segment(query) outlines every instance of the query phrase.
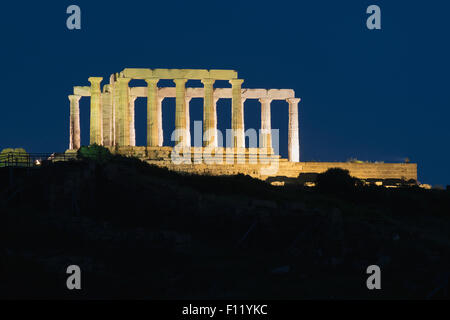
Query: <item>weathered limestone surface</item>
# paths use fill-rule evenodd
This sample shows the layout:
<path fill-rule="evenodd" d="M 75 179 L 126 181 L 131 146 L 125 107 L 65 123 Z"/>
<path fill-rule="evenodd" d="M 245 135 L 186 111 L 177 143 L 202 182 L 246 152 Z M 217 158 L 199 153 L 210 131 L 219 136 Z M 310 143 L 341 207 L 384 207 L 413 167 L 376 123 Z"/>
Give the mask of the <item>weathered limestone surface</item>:
<path fill-rule="evenodd" d="M 129 101 L 130 125 L 130 144 L 131 146 L 135 146 L 136 144 L 135 125 L 135 100 L 138 98 L 135 96 L 129 96 Z"/>
<path fill-rule="evenodd" d="M 240 79 L 236 79 L 234 80 L 230 80 L 230 84 L 232 85 L 232 122 L 231 126 L 234 134 L 233 141 L 233 148 L 245 148 L 245 140 L 243 122 L 244 124 L 244 118 L 242 96 L 242 91 L 241 87 L 244 80 Z"/>
<path fill-rule="evenodd" d="M 288 147 L 289 161 L 294 162 L 299 162 L 300 158 L 299 132 L 298 121 L 298 104 L 300 100 L 299 98 L 291 98 L 287 100 L 289 104 L 289 119 L 288 142 Z"/>
<path fill-rule="evenodd" d="M 213 79 L 203 79 L 202 82 L 204 86 L 204 97 L 203 120 L 203 133 L 204 137 L 203 142 L 203 146 L 206 147 L 211 145 L 213 146 L 217 144 L 216 129 L 214 126 L 215 122 L 214 105 L 214 98 L 213 93 L 214 95 L 213 87 L 215 80 Z"/>
<path fill-rule="evenodd" d="M 106 91 L 110 89 L 110 85 L 105 85 L 105 91 L 102 95 L 102 113 L 103 119 L 102 117 L 103 131 L 103 146 L 112 146 L 113 144 L 112 134 L 113 120 L 113 113 L 112 102 L 113 98 L 111 93 Z"/>
<path fill-rule="evenodd" d="M 90 90 L 91 98 L 91 106 L 90 129 L 90 144 L 95 144 L 102 145 L 102 112 L 101 93 L 100 84 L 103 79 L 102 77 L 91 77 L 88 79 L 91 84 Z"/>
<path fill-rule="evenodd" d="M 122 71 L 124 77 L 136 79 L 158 78 L 161 79 L 193 79 L 200 80 L 208 78 L 219 80 L 229 80 L 237 78 L 237 72 L 233 70 L 217 70 L 195 69 L 156 69 L 134 68 L 127 68 Z"/>
<path fill-rule="evenodd" d="M 158 109 L 158 91 L 157 84 L 160 79 L 154 78 L 149 78 L 144 80 L 148 83 L 147 92 L 147 146 L 159 146 L 159 132 L 161 125 L 159 121 L 159 113 L 161 113 L 160 106 Z M 135 91 L 132 90 L 135 88 L 131 88 L 131 94 L 138 96 Z"/>
<path fill-rule="evenodd" d="M 176 99 L 175 122 L 175 129 L 177 133 L 177 136 L 175 140 L 175 145 L 179 144 L 183 147 L 187 146 L 186 120 L 186 96 L 185 85 L 187 81 L 186 79 L 174 79 L 176 87 Z"/>
<path fill-rule="evenodd" d="M 85 96 L 91 96 L 91 94 L 90 90 L 91 90 L 90 86 L 75 86 L 74 89 L 74 95 Z"/>
<path fill-rule="evenodd" d="M 189 147 L 191 146 L 190 124 L 190 102 L 192 98 L 188 96 L 186 96 L 185 99 L 185 119 L 186 137 L 186 146 Z"/>
<path fill-rule="evenodd" d="M 270 98 L 261 98 L 259 100 L 261 104 L 261 128 L 260 147 L 263 148 L 270 149 L 272 148 L 271 135 L 271 100 Z"/>
<path fill-rule="evenodd" d="M 119 118 L 118 121 L 118 146 L 129 146 L 130 142 L 129 107 L 129 95 L 128 84 L 130 80 L 129 78 L 117 78 L 118 99 L 119 97 L 118 106 L 119 111 L 117 114 Z"/>
<path fill-rule="evenodd" d="M 285 100 L 289 98 L 294 98 L 295 94 L 294 90 L 288 89 L 272 89 L 268 90 L 264 89 L 242 89 L 242 97 L 246 99 L 253 99 L 268 98 L 272 100 Z M 214 98 L 232 99 L 232 88 L 214 88 Z M 158 96 L 165 98 L 175 98 L 176 94 L 176 90 L 175 87 L 162 87 L 158 89 Z M 187 95 L 193 98 L 204 98 L 204 88 L 186 88 L 186 95 Z M 147 87 L 131 87 L 131 94 L 140 97 L 147 97 Z M 76 91 L 82 93 L 85 92 L 80 89 Z M 74 87 L 78 89 L 82 87 Z M 86 96 L 81 94 L 79 95 Z"/>
<path fill-rule="evenodd" d="M 224 156 L 225 161 L 221 164 L 208 164 L 204 161 L 209 159 L 201 158 L 204 154 L 205 148 L 191 147 L 192 164 L 174 164 L 171 157 L 172 147 L 120 147 L 117 152 L 126 155 L 132 155 L 137 156 L 149 163 L 181 172 L 187 172 L 199 174 L 225 175 L 236 174 L 246 174 L 256 178 L 264 180 L 270 177 L 276 177 L 297 178 L 301 174 L 322 173 L 329 169 L 338 167 L 349 171 L 351 175 L 361 179 L 402 179 L 407 180 L 412 179 L 417 180 L 417 164 L 409 163 L 362 163 L 340 162 L 290 162 L 286 159 L 282 159 L 277 155 L 267 155 L 259 149 L 244 148 L 243 153 L 237 155 L 242 158 L 237 160 L 236 155 L 232 154 L 228 158 L 227 153 L 231 148 L 218 148 L 217 152 Z M 276 161 L 278 169 L 275 173 L 268 175 L 264 173 L 263 169 L 273 165 Z M 230 161 L 234 164 L 230 165 L 227 161 Z"/>
<path fill-rule="evenodd" d="M 70 136 L 69 149 L 79 149 L 81 145 L 80 142 L 80 124 L 79 105 L 79 101 L 81 97 L 82 96 L 76 95 L 69 95 L 70 105 L 70 133 L 69 131 Z"/>

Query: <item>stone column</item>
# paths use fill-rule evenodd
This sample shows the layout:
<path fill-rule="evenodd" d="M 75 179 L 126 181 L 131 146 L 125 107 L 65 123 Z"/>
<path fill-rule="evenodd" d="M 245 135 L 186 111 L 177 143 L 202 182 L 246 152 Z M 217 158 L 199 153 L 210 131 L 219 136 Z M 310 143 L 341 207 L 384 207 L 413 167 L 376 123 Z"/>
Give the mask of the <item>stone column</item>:
<path fill-rule="evenodd" d="M 298 103 L 300 102 L 300 98 L 290 98 L 285 100 L 289 103 L 289 122 L 288 141 L 288 145 L 289 161 L 294 162 L 300 162 L 300 149 L 299 138 L 298 115 Z"/>
<path fill-rule="evenodd" d="M 157 84 L 160 79 L 152 78 L 145 80 L 148 86 L 147 103 L 147 146 L 154 147 L 159 145 L 159 133 L 162 128 L 161 127 L 160 117 L 161 111 L 161 103 L 158 97 L 158 89 Z"/>
<path fill-rule="evenodd" d="M 218 139 L 217 128 L 218 124 L 217 119 L 217 103 L 220 98 L 215 97 L 214 100 L 213 108 L 214 118 L 214 126 L 213 124 L 215 140 L 214 141 L 214 147 L 218 147 Z"/>
<path fill-rule="evenodd" d="M 191 146 L 190 124 L 190 102 L 192 98 L 193 97 L 187 97 L 186 95 L 185 100 L 185 106 L 186 104 L 185 113 L 185 120 L 186 124 L 185 125 L 187 134 L 186 141 L 186 146 L 189 147 Z"/>
<path fill-rule="evenodd" d="M 80 126 L 79 105 L 79 101 L 81 97 L 82 96 L 74 95 L 69 95 L 68 97 L 70 101 L 70 132 L 69 149 L 79 149 L 80 147 Z"/>
<path fill-rule="evenodd" d="M 119 105 L 120 97 L 120 93 L 118 79 L 116 74 L 115 77 L 113 97 L 114 114 L 115 124 L 115 146 L 119 146 L 120 128 L 120 121 L 121 117 L 120 112 L 120 103 Z"/>
<path fill-rule="evenodd" d="M 216 145 L 216 139 L 214 123 L 215 116 L 214 113 L 214 92 L 213 85 L 215 81 L 214 79 L 203 79 L 202 82 L 204 86 L 204 96 L 203 119 L 203 134 L 205 139 L 203 141 L 203 146 L 207 147 L 211 145 Z"/>
<path fill-rule="evenodd" d="M 176 99 L 175 122 L 175 128 L 179 135 L 175 142 L 175 146 L 179 144 L 184 147 L 186 144 L 187 139 L 186 138 L 186 117 L 185 119 L 186 111 L 186 100 L 185 96 L 186 92 L 185 85 L 188 79 L 174 79 L 176 87 Z"/>
<path fill-rule="evenodd" d="M 102 139 L 103 137 L 103 146 L 112 146 L 113 144 L 112 132 L 113 122 L 112 95 L 111 90 L 111 84 L 106 84 L 108 85 L 104 85 L 104 91 L 102 94 L 102 121 L 103 129 L 102 127 L 103 134 Z"/>
<path fill-rule="evenodd" d="M 116 131 L 115 133 L 116 123 L 115 119 L 116 115 L 115 108 L 116 103 L 115 92 L 115 78 L 113 73 L 110 77 L 110 84 L 109 84 L 111 104 L 111 141 L 110 145 L 113 146 L 115 145 L 116 137 Z"/>
<path fill-rule="evenodd" d="M 127 78 L 118 78 L 117 80 L 118 100 L 118 112 L 117 114 L 119 118 L 117 122 L 119 126 L 118 129 L 118 146 L 130 146 L 130 132 L 129 127 L 130 129 L 129 112 L 129 91 L 128 84 L 131 79 Z"/>
<path fill-rule="evenodd" d="M 102 116 L 101 93 L 100 84 L 103 79 L 102 77 L 91 77 L 87 80 L 91 83 L 90 91 L 91 95 L 90 108 L 90 144 L 102 145 Z"/>
<path fill-rule="evenodd" d="M 271 137 L 271 109 L 270 107 L 272 99 L 266 97 L 264 98 L 258 99 L 261 104 L 261 125 L 260 144 L 260 148 L 267 148 L 270 153 L 271 151 L 272 146 Z"/>
<path fill-rule="evenodd" d="M 129 98 L 129 102 L 130 126 L 130 145 L 132 146 L 136 146 L 135 124 L 135 101 L 137 98 L 137 96 L 131 96 L 130 94 Z"/>
<path fill-rule="evenodd" d="M 158 146 L 163 146 L 164 137 L 163 136 L 162 117 L 162 103 L 165 98 L 163 97 L 158 97 L 157 102 L 157 112 L 158 118 L 157 116 L 158 124 Z"/>
<path fill-rule="evenodd" d="M 243 107 L 241 87 L 244 80 L 240 79 L 234 79 L 229 81 L 232 86 L 232 128 L 234 136 L 233 141 L 233 148 L 245 148 L 244 124 L 244 120 Z"/>

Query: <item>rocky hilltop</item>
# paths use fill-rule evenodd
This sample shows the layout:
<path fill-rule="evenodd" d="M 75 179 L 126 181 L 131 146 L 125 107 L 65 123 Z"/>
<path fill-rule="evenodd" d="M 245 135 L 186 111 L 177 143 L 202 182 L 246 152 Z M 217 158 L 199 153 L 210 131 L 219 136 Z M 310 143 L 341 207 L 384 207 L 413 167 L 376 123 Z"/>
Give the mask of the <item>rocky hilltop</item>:
<path fill-rule="evenodd" d="M 243 175 L 218 177 L 181 174 L 153 166 L 135 159 L 108 155 L 100 160 L 88 157 L 81 160 L 43 164 L 38 168 L 0 168 L 1 194 L 1 254 L 0 295 L 4 298 L 138 298 L 150 299 L 221 298 L 284 299 L 321 298 L 326 299 L 359 298 L 448 298 L 448 282 L 450 266 L 450 192 L 443 190 L 426 190 L 416 187 L 390 189 L 374 186 L 336 184 L 331 188 L 309 188 L 299 185 L 275 186 Z M 82 291 L 69 291 L 66 287 L 66 268 L 74 263 L 82 269 Z M 366 267 L 375 264 L 380 266 L 382 274 L 382 290 L 369 291 L 366 286 Z"/>

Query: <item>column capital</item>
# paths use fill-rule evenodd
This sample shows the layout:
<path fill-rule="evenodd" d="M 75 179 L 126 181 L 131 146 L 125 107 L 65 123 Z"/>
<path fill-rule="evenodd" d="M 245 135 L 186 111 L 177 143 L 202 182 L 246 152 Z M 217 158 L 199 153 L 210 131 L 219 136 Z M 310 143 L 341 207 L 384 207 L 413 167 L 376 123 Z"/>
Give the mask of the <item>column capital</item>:
<path fill-rule="evenodd" d="M 146 81 L 148 85 L 157 85 L 160 79 L 158 78 L 146 78 L 145 81 Z"/>
<path fill-rule="evenodd" d="M 192 98 L 191 96 L 185 96 L 185 100 L 186 102 L 190 102 Z"/>
<path fill-rule="evenodd" d="M 242 79 L 231 79 L 233 80 L 229 80 L 229 82 L 232 86 L 243 85 L 241 84 L 245 81 Z"/>
<path fill-rule="evenodd" d="M 189 79 L 181 78 L 176 78 L 178 79 L 173 79 L 173 82 L 177 85 L 185 85 L 185 84 L 188 80 Z"/>
<path fill-rule="evenodd" d="M 117 80 L 118 83 L 121 84 L 128 84 L 130 82 L 131 78 L 119 77 Z"/>
<path fill-rule="evenodd" d="M 261 104 L 266 103 L 271 103 L 273 99 L 268 97 L 263 97 L 259 99 L 259 101 Z"/>
<path fill-rule="evenodd" d="M 287 101 L 287 102 L 291 104 L 297 104 L 302 100 L 299 98 L 289 98 L 285 100 Z"/>
<path fill-rule="evenodd" d="M 213 85 L 215 83 L 215 79 L 207 78 L 201 80 L 202 84 L 206 85 L 204 86 L 209 85 Z"/>
<path fill-rule="evenodd" d="M 134 103 L 135 101 L 138 97 L 139 96 L 130 95 L 129 98 L 130 102 Z"/>
<path fill-rule="evenodd" d="M 100 84 L 100 83 L 103 79 L 103 77 L 89 77 L 88 80 L 91 84 Z"/>
<path fill-rule="evenodd" d="M 72 101 L 78 102 L 80 100 L 81 96 L 77 95 L 69 95 L 68 98 L 71 102 Z"/>
<path fill-rule="evenodd" d="M 112 91 L 112 85 L 110 84 L 106 84 L 103 86 L 104 92 L 105 93 L 111 93 Z"/>

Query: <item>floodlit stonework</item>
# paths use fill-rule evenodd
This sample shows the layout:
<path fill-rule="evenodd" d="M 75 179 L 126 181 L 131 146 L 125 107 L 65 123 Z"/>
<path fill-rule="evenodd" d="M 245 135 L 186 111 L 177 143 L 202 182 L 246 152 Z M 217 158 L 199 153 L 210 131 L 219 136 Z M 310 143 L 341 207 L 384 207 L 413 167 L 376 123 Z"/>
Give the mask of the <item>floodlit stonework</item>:
<path fill-rule="evenodd" d="M 102 85 L 103 77 L 89 77 L 90 86 L 75 86 L 73 94 L 69 96 L 70 104 L 70 133 L 69 150 L 72 152 L 80 147 L 80 121 L 79 100 L 83 97 L 90 97 L 90 144 L 103 145 L 112 151 L 127 155 L 137 156 L 150 163 L 180 171 L 219 175 L 243 173 L 262 179 L 273 177 L 295 178 L 304 173 L 321 173 L 332 167 L 340 167 L 349 170 L 352 175 L 364 179 L 417 179 L 417 164 L 350 163 L 300 162 L 299 116 L 298 107 L 300 100 L 292 89 L 248 89 L 242 87 L 244 80 L 239 78 L 235 70 L 179 69 L 160 69 L 126 68 L 121 72 L 112 74 L 109 78 L 109 84 Z M 275 100 L 284 100 L 288 105 L 289 115 L 288 138 L 288 160 L 274 154 L 271 121 L 271 102 Z M 261 125 L 259 131 L 259 148 L 246 148 L 245 141 L 244 104 L 249 99 L 259 100 L 261 107 Z M 217 124 L 217 103 L 218 99 L 231 99 L 231 144 L 224 148 L 219 146 Z M 189 113 L 189 105 L 192 98 L 202 98 L 204 102 L 203 111 L 203 132 L 202 147 L 192 147 Z M 164 146 L 162 122 L 163 101 L 167 98 L 175 98 L 175 148 Z M 137 98 L 147 98 L 147 146 L 136 146 L 135 121 L 135 102 Z M 129 82 L 133 79 L 146 80 L 147 87 L 130 87 Z M 187 80 L 200 80 L 204 87 L 198 88 L 186 87 Z M 213 88 L 217 80 L 227 80 L 231 87 L 227 88 Z M 158 87 L 159 80 L 173 80 L 174 87 Z"/>

